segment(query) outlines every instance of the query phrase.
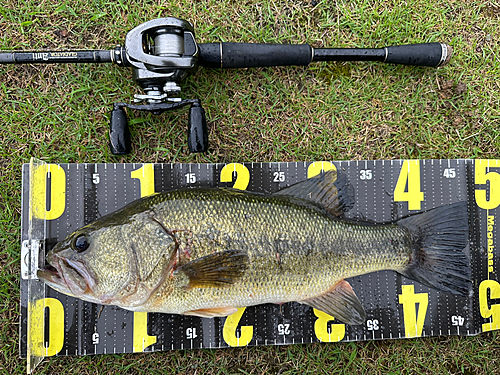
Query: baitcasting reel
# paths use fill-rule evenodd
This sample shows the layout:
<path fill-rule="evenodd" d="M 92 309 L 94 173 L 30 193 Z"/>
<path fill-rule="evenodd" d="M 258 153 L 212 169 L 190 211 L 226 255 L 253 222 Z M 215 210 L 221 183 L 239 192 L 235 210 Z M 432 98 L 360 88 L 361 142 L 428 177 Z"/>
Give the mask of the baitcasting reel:
<path fill-rule="evenodd" d="M 313 48 L 306 44 L 296 45 L 236 43 L 196 43 L 192 24 L 182 19 L 168 17 L 152 20 L 142 24 L 133 29 L 127 34 L 124 46 L 119 46 L 111 50 L 11 52 L 0 52 L 0 64 L 51 63 L 113 63 L 125 67 L 132 67 L 134 79 L 143 90 L 145 94 L 135 96 L 134 102 L 139 104 L 115 103 L 110 118 L 110 149 L 113 154 L 122 155 L 131 152 L 130 134 L 125 108 L 150 112 L 157 115 L 167 111 L 190 105 L 188 123 L 188 147 L 191 152 L 205 152 L 208 148 L 208 133 L 206 117 L 200 99 L 181 99 L 180 94 L 180 84 L 185 77 L 197 69 L 198 65 L 215 68 L 240 68 L 299 65 L 305 66 L 314 61 L 374 61 L 397 64 L 437 67 L 447 64 L 451 60 L 452 50 L 449 45 L 438 43 L 403 45 L 372 49 L 344 48 Z"/>
<path fill-rule="evenodd" d="M 113 154 L 126 154 L 130 152 L 130 134 L 128 128 L 125 107 L 137 110 L 146 111 L 158 115 L 165 111 L 180 108 L 190 104 L 188 123 L 188 147 L 191 152 L 203 152 L 207 150 L 208 144 L 208 132 L 205 113 L 199 99 L 186 99 L 182 100 L 179 96 L 181 91 L 180 82 L 190 73 L 197 69 L 198 55 L 199 51 L 195 41 L 193 26 L 187 21 L 169 17 L 150 21 L 135 28 L 127 34 L 124 47 L 116 48 L 111 55 L 112 61 L 121 66 L 132 66 L 133 78 L 144 91 L 145 95 L 135 95 L 134 103 L 144 102 L 148 104 L 136 105 L 121 103 L 115 103 L 110 118 L 110 146 Z"/>

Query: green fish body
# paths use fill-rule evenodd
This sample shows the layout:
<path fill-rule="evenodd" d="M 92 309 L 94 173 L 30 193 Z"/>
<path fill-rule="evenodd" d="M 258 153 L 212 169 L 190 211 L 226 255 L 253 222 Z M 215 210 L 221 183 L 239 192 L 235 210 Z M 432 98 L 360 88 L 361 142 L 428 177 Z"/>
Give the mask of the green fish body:
<path fill-rule="evenodd" d="M 116 305 L 129 310 L 192 315 L 207 317 L 230 315 L 239 307 L 270 303 L 300 302 L 321 310 L 349 324 L 362 324 L 366 313 L 345 278 L 382 270 L 393 270 L 441 291 L 464 295 L 469 291 L 470 267 L 463 252 L 468 240 L 467 204 L 459 203 L 442 207 L 389 224 L 377 224 L 343 219 L 342 214 L 353 206 L 354 193 L 345 176 L 329 171 L 321 176 L 299 183 L 272 195 L 267 195 L 228 189 L 182 189 L 153 195 L 139 200 L 78 230 L 56 245 L 48 254 L 49 268 L 39 271 L 39 275 L 54 289 L 92 302 Z"/>

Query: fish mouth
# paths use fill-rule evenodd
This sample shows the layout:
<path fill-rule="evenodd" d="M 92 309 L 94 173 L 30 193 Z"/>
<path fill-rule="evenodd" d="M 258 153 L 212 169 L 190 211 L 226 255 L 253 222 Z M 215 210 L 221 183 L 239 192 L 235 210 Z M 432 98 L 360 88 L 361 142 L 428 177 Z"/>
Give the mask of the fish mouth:
<path fill-rule="evenodd" d="M 50 265 L 45 265 L 43 269 L 38 269 L 37 272 L 37 277 L 49 283 L 52 283 L 59 284 L 61 279 L 59 271 L 56 268 L 49 264 Z"/>
<path fill-rule="evenodd" d="M 37 271 L 37 277 L 44 280 L 51 287 L 66 294 L 69 294 L 75 296 L 81 296 L 92 292 L 95 286 L 95 280 L 85 267 L 82 262 L 59 257 L 55 254 L 52 258 L 50 263 Z"/>

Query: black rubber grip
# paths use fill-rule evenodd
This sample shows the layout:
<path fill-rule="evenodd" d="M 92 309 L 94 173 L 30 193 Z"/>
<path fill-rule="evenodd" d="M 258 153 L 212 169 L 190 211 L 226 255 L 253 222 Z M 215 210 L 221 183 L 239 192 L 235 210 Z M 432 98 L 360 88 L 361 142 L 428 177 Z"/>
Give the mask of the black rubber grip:
<path fill-rule="evenodd" d="M 312 60 L 312 48 L 307 44 L 294 45 L 282 44 L 262 44 L 240 43 L 210 43 L 206 44 L 199 44 L 199 64 L 202 66 L 224 68 L 241 68 L 264 67 L 279 66 L 308 65 Z"/>
<path fill-rule="evenodd" d="M 188 131 L 188 145 L 190 152 L 206 152 L 208 148 L 208 131 L 205 112 L 203 108 L 198 104 L 193 104 L 190 109 L 189 113 L 188 122 L 189 126 Z"/>
<path fill-rule="evenodd" d="M 437 43 L 427 43 L 423 44 L 417 44 L 386 47 L 387 53 L 386 63 L 435 67 L 441 66 L 447 63 L 451 57 L 451 48 L 445 44 Z"/>
<path fill-rule="evenodd" d="M 198 44 L 199 54 L 199 58 L 198 63 L 202 66 L 216 68 L 221 68 L 222 63 L 221 56 L 221 43 L 204 43 L 202 44 Z"/>
<path fill-rule="evenodd" d="M 110 125 L 109 136 L 110 142 L 109 144 L 112 154 L 117 155 L 124 155 L 130 153 L 131 149 L 131 142 L 130 135 L 126 113 L 124 108 L 119 107 L 115 107 L 112 111 L 110 117 Z"/>
<path fill-rule="evenodd" d="M 332 48 L 314 48 L 313 61 L 376 61 L 383 62 L 386 57 L 386 51 L 384 48 L 374 49 L 342 48 L 336 49 Z"/>

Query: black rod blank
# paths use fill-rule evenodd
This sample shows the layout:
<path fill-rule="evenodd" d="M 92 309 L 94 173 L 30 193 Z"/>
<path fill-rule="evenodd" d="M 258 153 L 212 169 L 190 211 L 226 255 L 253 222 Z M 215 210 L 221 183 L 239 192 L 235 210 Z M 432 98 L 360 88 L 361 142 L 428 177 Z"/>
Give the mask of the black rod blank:
<path fill-rule="evenodd" d="M 112 51 L 102 50 L 85 50 L 83 51 L 44 51 L 22 52 L 0 52 L 0 64 L 46 64 L 69 63 L 113 63 L 111 55 Z"/>

